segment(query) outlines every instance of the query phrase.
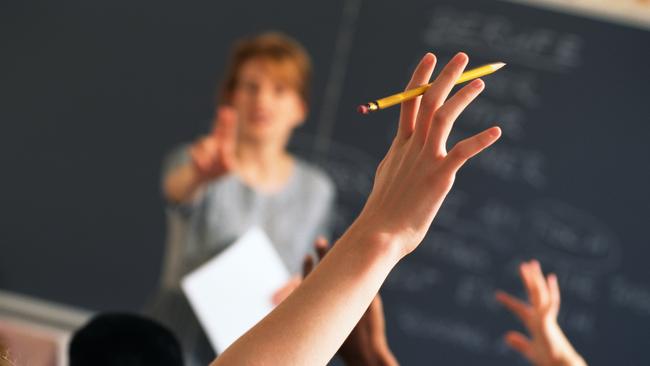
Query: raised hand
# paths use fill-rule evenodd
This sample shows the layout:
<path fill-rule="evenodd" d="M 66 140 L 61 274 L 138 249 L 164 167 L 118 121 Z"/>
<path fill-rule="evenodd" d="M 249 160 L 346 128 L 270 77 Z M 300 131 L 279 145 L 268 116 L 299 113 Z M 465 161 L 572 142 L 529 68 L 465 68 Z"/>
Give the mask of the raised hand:
<path fill-rule="evenodd" d="M 386 339 L 383 307 L 380 295 L 377 294 L 366 311 L 340 348 L 338 353 L 345 362 L 346 365 L 363 366 L 394 366 L 399 364 L 390 350 Z M 319 261 L 323 259 L 326 254 L 329 250 L 329 244 L 325 238 L 317 238 L 315 245 Z M 303 277 L 307 277 L 314 267 L 314 261 L 312 257 L 307 255 L 303 263 Z"/>
<path fill-rule="evenodd" d="M 455 120 L 484 88 L 483 80 L 475 79 L 447 100 L 455 82 L 462 73 L 468 62 L 468 56 L 459 52 L 446 66 L 426 93 L 422 97 L 402 103 L 398 132 L 387 154 L 378 167 L 372 192 L 358 220 L 386 235 L 394 245 L 399 246 L 402 256 L 411 252 L 421 242 L 444 199 L 451 188 L 457 172 L 467 160 L 495 142 L 502 132 L 496 126 L 457 143 L 448 153 L 446 143 Z M 428 83 L 436 62 L 435 55 L 428 53 L 421 61 L 407 86 L 406 90 Z"/>
<path fill-rule="evenodd" d="M 537 366 L 582 366 L 586 364 L 570 343 L 557 323 L 557 318 L 560 306 L 560 292 L 557 278 L 555 274 L 549 274 L 545 279 L 538 261 L 533 260 L 520 264 L 520 275 L 527 293 L 528 303 L 522 301 L 502 291 L 496 292 L 496 299 L 521 320 L 528 331 L 530 337 L 516 331 L 509 331 L 505 336 L 505 340 L 508 345 L 520 353 L 532 363 Z"/>
<path fill-rule="evenodd" d="M 211 134 L 201 138 L 191 146 L 190 151 L 191 158 L 197 173 L 201 181 L 208 181 L 219 177 L 233 170 L 236 166 L 235 151 L 237 120 L 236 112 L 230 107 L 223 106 L 218 109 Z"/>

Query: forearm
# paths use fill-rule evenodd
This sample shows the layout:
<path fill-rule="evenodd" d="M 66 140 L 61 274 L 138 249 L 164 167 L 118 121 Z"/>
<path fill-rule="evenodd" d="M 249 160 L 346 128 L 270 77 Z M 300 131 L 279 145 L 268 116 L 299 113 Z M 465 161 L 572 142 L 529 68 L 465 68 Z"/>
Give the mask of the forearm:
<path fill-rule="evenodd" d="M 338 242 L 319 265 L 291 295 L 272 312 L 230 347 L 212 365 L 325 365 L 334 355 L 367 308 L 390 271 L 401 257 L 401 253 L 385 238 L 366 235 L 369 231 L 367 226 L 354 224 Z"/>
<path fill-rule="evenodd" d="M 166 199 L 173 203 L 186 203 L 192 200 L 195 196 L 197 192 L 201 187 L 203 183 L 196 169 L 190 161 L 178 167 L 168 174 L 164 182 L 163 191 Z"/>

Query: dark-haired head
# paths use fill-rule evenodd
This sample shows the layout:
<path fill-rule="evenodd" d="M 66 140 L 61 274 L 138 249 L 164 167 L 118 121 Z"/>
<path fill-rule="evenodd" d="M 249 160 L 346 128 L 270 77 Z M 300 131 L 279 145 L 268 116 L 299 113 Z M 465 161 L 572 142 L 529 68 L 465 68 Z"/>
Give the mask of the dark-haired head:
<path fill-rule="evenodd" d="M 135 315 L 114 313 L 115 314 L 102 314 L 95 317 L 88 323 L 74 334 L 69 349 L 70 366 L 92 365 L 97 366 L 111 366 L 115 365 L 128 366 L 159 365 L 163 366 L 170 365 L 178 366 L 183 364 L 180 345 L 172 333 L 166 328 L 150 319 Z"/>

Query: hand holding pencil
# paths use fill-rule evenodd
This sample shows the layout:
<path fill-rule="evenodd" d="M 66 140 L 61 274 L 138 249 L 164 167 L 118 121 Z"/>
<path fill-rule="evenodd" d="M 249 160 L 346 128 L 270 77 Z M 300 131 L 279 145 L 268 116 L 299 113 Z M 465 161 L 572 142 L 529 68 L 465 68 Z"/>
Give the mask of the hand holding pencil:
<path fill-rule="evenodd" d="M 394 232 L 398 242 L 405 244 L 402 248 L 404 254 L 410 253 L 421 242 L 438 210 L 453 185 L 456 174 L 467 161 L 495 142 L 501 135 L 501 130 L 496 126 L 460 141 L 448 150 L 447 143 L 455 121 L 483 90 L 485 85 L 481 79 L 476 79 L 452 94 L 452 90 L 456 81 L 460 77 L 469 61 L 468 56 L 461 52 L 454 56 L 435 79 L 425 94 L 402 103 L 397 134 L 387 154 L 378 167 L 373 187 L 363 211 L 357 220 L 370 219 L 369 227 L 379 227 L 386 233 Z M 420 62 L 405 90 L 428 83 L 433 73 L 436 62 L 434 54 L 427 53 Z"/>

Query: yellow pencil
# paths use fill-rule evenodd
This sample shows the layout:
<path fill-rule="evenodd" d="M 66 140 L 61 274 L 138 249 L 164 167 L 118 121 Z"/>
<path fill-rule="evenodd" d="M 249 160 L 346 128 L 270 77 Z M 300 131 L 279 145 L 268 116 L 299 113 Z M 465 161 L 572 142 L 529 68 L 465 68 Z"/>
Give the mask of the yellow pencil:
<path fill-rule="evenodd" d="M 423 94 L 428 90 L 432 83 L 424 85 L 371 102 L 358 106 L 357 111 L 362 114 L 367 114 L 371 112 L 389 107 L 417 97 Z M 497 62 L 481 66 L 464 72 L 455 83 L 455 85 L 493 73 L 507 64 L 501 62 Z"/>

